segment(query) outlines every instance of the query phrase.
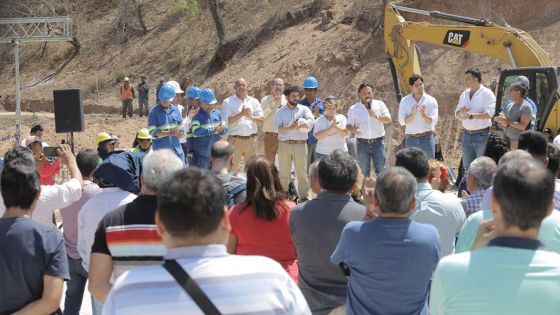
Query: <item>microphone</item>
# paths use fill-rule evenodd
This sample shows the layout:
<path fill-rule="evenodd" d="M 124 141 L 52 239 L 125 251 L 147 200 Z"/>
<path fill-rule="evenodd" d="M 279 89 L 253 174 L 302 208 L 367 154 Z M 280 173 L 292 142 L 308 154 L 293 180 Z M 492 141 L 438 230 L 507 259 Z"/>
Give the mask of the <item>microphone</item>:
<path fill-rule="evenodd" d="M 367 105 L 368 109 L 371 109 L 371 100 L 369 99 L 367 99 Z"/>

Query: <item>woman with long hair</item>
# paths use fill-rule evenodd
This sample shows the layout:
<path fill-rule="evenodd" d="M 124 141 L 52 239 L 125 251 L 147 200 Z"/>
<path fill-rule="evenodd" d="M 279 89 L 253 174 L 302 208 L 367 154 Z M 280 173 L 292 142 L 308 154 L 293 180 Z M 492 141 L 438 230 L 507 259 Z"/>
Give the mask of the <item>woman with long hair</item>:
<path fill-rule="evenodd" d="M 268 257 L 279 262 L 297 283 L 298 272 L 295 246 L 291 240 L 289 215 L 291 209 L 296 205 L 287 199 L 279 179 L 277 168 L 264 157 L 258 157 L 247 166 L 247 178 L 246 201 L 231 208 L 229 215 L 231 226 L 230 237 L 228 243 L 228 252 L 243 255 L 259 255 Z"/>

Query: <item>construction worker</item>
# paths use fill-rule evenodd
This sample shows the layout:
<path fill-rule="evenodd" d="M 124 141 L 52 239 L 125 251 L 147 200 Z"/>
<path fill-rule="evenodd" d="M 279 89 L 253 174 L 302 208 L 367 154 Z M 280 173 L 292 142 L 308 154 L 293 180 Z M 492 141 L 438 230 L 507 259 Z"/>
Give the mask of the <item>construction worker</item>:
<path fill-rule="evenodd" d="M 110 156 L 115 150 L 115 148 L 117 141 L 113 136 L 106 132 L 102 132 L 97 135 L 96 140 L 95 140 L 99 157 L 99 164 L 102 164 L 104 160 Z"/>
<path fill-rule="evenodd" d="M 130 149 L 130 152 L 143 153 L 148 153 L 152 151 L 152 137 L 149 132 L 147 128 L 141 128 L 136 134 L 134 141 L 132 145 L 132 149 Z"/>
<path fill-rule="evenodd" d="M 147 82 L 147 78 L 144 76 L 142 76 L 140 81 L 137 86 L 138 95 L 139 115 L 142 118 L 144 111 L 147 117 L 147 115 L 149 111 L 149 91 L 151 87 L 151 85 Z"/>
<path fill-rule="evenodd" d="M 304 89 L 304 97 L 298 103 L 305 106 L 310 109 L 315 119 L 317 119 L 320 115 L 324 114 L 324 107 L 323 100 L 317 97 L 318 81 L 314 76 L 309 76 L 304 79 L 303 87 Z M 316 146 L 318 141 L 313 133 L 313 129 L 311 129 L 308 134 L 307 143 L 307 164 L 306 169 L 308 170 L 310 164 L 312 164 L 316 159 Z"/>
<path fill-rule="evenodd" d="M 182 122 L 182 118 L 178 108 L 174 105 L 172 103 L 176 96 L 176 90 L 174 86 L 170 84 L 165 84 L 160 90 L 158 96 L 160 102 L 153 107 L 148 114 L 148 129 L 152 137 L 152 142 L 153 150 L 166 149 L 172 149 L 182 161 L 185 161 L 184 153 L 178 138 L 184 134 L 184 133 L 180 126 Z"/>
<path fill-rule="evenodd" d="M 126 119 L 126 113 L 128 112 L 129 117 L 132 118 L 132 114 L 133 110 L 132 105 L 132 100 L 136 97 L 134 89 L 130 83 L 129 77 L 125 77 L 123 80 L 123 85 L 120 86 L 120 93 L 122 104 L 122 109 L 121 113 L 124 119 Z"/>
<path fill-rule="evenodd" d="M 186 115 L 183 121 L 183 128 L 186 134 L 185 139 L 185 144 L 181 143 L 182 146 L 185 153 L 187 165 L 192 165 L 193 159 L 193 135 L 190 131 L 190 124 L 194 116 L 198 113 L 200 106 L 200 101 L 199 97 L 200 89 L 195 86 L 188 87 L 186 92 L 187 100 L 187 108 L 185 109 Z"/>
<path fill-rule="evenodd" d="M 190 126 L 190 132 L 192 132 L 193 164 L 191 165 L 205 169 L 209 169 L 210 161 L 211 148 L 214 143 L 219 140 L 221 135 L 224 135 L 227 131 L 227 124 L 222 118 L 221 113 L 214 108 L 214 106 L 217 102 L 213 91 L 208 88 L 204 88 L 199 92 L 200 108 L 197 113 L 192 119 Z"/>

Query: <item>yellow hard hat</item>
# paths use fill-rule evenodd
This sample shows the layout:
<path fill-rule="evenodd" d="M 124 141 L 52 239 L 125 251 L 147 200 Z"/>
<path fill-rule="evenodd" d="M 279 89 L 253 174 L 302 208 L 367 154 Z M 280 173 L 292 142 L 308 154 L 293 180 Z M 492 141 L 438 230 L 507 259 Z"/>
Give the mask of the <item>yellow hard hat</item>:
<path fill-rule="evenodd" d="M 128 77 L 124 77 L 123 81 L 126 82 L 130 81 L 129 80 L 129 78 Z"/>
<path fill-rule="evenodd" d="M 95 140 L 97 146 L 102 142 L 113 139 L 113 138 L 110 134 L 105 132 L 102 132 L 98 134 Z"/>
<path fill-rule="evenodd" d="M 149 132 L 147 128 L 143 128 L 137 132 L 136 137 L 139 139 L 152 139 L 152 137 Z"/>

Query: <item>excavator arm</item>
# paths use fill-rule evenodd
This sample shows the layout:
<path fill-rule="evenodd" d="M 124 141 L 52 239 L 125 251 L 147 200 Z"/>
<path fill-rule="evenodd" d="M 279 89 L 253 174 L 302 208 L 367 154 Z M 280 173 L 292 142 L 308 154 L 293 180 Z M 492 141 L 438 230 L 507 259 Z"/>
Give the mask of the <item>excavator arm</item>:
<path fill-rule="evenodd" d="M 408 78 L 414 73 L 421 73 L 418 53 L 416 47 L 416 42 L 420 42 L 492 56 L 513 67 L 539 66 L 548 67 L 552 66 L 552 62 L 549 56 L 542 48 L 530 35 L 523 31 L 509 26 L 501 26 L 485 20 L 459 16 L 435 11 L 427 11 L 401 6 L 394 3 L 388 3 L 385 8 L 384 27 L 384 36 L 386 51 L 390 59 L 398 101 L 402 92 L 410 93 Z M 467 25 L 438 25 L 425 22 L 417 22 L 405 21 L 398 11 L 405 11 L 463 23 Z"/>

